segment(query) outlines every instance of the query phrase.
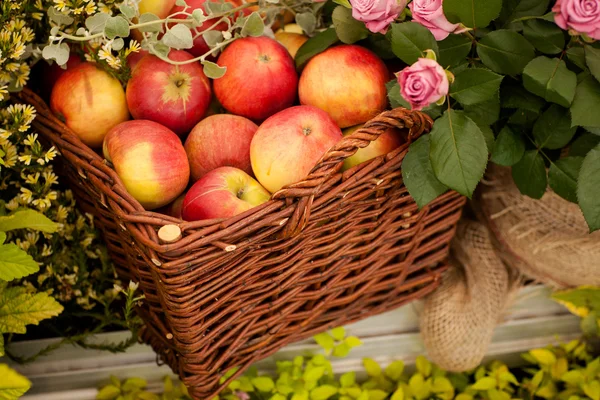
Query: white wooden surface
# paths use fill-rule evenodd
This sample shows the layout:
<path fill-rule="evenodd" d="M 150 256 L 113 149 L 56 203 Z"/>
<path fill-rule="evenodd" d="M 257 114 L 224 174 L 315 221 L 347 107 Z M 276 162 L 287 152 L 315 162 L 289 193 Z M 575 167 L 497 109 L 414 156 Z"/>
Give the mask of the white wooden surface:
<path fill-rule="evenodd" d="M 146 378 L 153 387 L 159 387 L 162 377 L 172 373 L 167 366 L 156 366 L 156 356 L 147 345 L 135 345 L 125 353 L 113 354 L 97 351 L 82 350 L 73 346 L 67 346 L 29 365 L 21 366 L 2 359 L 31 380 L 33 387 L 23 400 L 94 400 L 97 386 L 108 381 L 109 375 L 113 374 L 122 378 L 137 376 Z M 537 286 L 522 290 L 506 318 L 496 329 L 492 344 L 488 350 L 487 359 L 499 359 L 512 364 L 520 362 L 520 353 L 532 348 L 569 340 L 579 336 L 579 320 L 560 306 L 548 299 L 548 292 L 545 288 Z M 362 357 L 370 357 L 385 365 L 394 360 L 400 359 L 410 365 L 418 355 L 425 354 L 418 330 L 419 301 L 388 313 L 372 317 L 347 327 L 348 333 L 362 338 L 363 346 L 353 350 L 349 357 L 342 359 L 332 359 L 335 372 L 362 371 Z M 288 346 L 269 358 L 258 363 L 259 370 L 271 370 L 276 359 L 289 359 L 296 355 L 319 351 L 318 347 L 310 340 Z M 18 343 L 11 346 L 11 352 L 22 355 L 32 354 L 54 341 L 52 339 Z M 101 342 L 122 340 L 127 332 L 117 332 L 99 335 L 95 340 Z"/>

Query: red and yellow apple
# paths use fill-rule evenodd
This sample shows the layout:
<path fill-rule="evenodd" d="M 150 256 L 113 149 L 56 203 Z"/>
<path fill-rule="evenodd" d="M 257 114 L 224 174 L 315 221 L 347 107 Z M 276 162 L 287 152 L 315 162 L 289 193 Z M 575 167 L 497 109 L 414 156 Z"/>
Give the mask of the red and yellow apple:
<path fill-rule="evenodd" d="M 32 87 L 39 88 L 41 95 L 44 100 L 49 101 L 53 87 L 61 76 L 68 70 L 70 70 L 85 62 L 77 53 L 71 52 L 69 59 L 64 69 L 55 62 L 50 65 L 45 61 L 40 61 L 33 67 L 31 84 L 36 85 Z"/>
<path fill-rule="evenodd" d="M 250 155 L 253 171 L 259 182 L 268 190 L 273 193 L 285 186 L 299 181 L 307 176 L 308 174 L 329 148 L 336 144 L 342 137 L 342 132 L 329 115 L 316 107 L 308 106 L 294 106 L 274 115 L 262 123 L 253 138 L 250 149 Z"/>
<path fill-rule="evenodd" d="M 170 15 L 170 11 L 175 4 L 176 0 L 139 0 L 138 7 L 140 15 L 147 13 L 151 13 L 157 15 L 161 19 L 163 19 Z M 142 38 L 142 34 L 139 30 L 135 29 L 132 33 L 133 38 L 141 42 Z"/>
<path fill-rule="evenodd" d="M 129 119 L 129 113 L 124 90 L 119 81 L 106 72 L 99 69 L 92 63 L 83 63 L 64 72 L 56 82 L 51 92 L 50 106 L 53 112 L 70 128 L 76 133 L 83 143 L 92 148 L 98 148 L 102 146 L 103 139 L 111 128 Z"/>
<path fill-rule="evenodd" d="M 150 54 L 147 50 L 140 49 L 140 50 L 136 52 L 132 52 L 127 58 L 127 63 L 132 72 L 133 71 L 135 67 L 142 58 L 147 55 Z"/>
<path fill-rule="evenodd" d="M 165 206 L 155 210 L 157 212 L 176 218 L 182 219 L 182 212 L 183 202 L 185 197 L 185 193 L 183 193 L 173 201 Z"/>
<path fill-rule="evenodd" d="M 300 104 L 316 106 L 329 113 L 341 129 L 366 122 L 383 111 L 387 105 L 387 94 L 385 84 L 388 80 L 388 71 L 383 62 L 373 53 L 368 49 L 355 45 L 340 45 L 329 49 L 315 56 L 309 61 L 301 75 L 299 85 Z"/>
<path fill-rule="evenodd" d="M 196 62 L 180 65 L 174 65 L 164 61 L 153 55 L 147 55 L 138 62 L 127 85 L 126 93 L 127 97 L 127 104 L 132 115 L 136 119 L 144 119 L 157 122 L 170 129 L 180 136 L 188 133 L 201 119 L 207 111 L 211 97 L 210 82 L 203 72 L 201 65 Z M 192 59 L 192 55 L 184 51 L 172 50 L 169 54 L 169 59 L 180 62 Z"/>
<path fill-rule="evenodd" d="M 228 46 L 219 57 L 218 64 L 227 68 L 225 75 L 213 82 L 214 91 L 216 96 L 225 109 L 234 114 L 240 115 L 255 121 L 261 121 L 278 112 L 292 105 L 296 99 L 298 79 L 293 60 L 286 49 L 274 39 L 263 36 L 237 39 Z"/>
<path fill-rule="evenodd" d="M 374 141 L 364 148 L 359 148 L 355 154 L 345 159 L 343 166 L 344 171 L 373 158 L 389 153 L 405 143 L 399 132 L 393 129 L 388 129 Z M 342 135 L 348 136 L 363 126 L 364 125 L 358 125 L 344 130 Z"/>
<path fill-rule="evenodd" d="M 221 167 L 211 171 L 195 183 L 186 194 L 183 204 L 182 213 L 183 219 L 187 221 L 220 218 L 229 218 L 248 210 L 269 200 L 271 195 L 255 180 L 242 170 L 232 167 Z"/>
<path fill-rule="evenodd" d="M 280 43 L 287 49 L 290 54 L 292 58 L 294 58 L 299 48 L 308 40 L 307 36 L 302 34 L 281 30 L 275 33 L 275 39 Z"/>
<path fill-rule="evenodd" d="M 206 118 L 199 122 L 190 133 L 184 145 L 190 164 L 192 181 L 196 181 L 210 171 L 219 167 L 228 166 L 240 169 L 247 173 L 252 175 L 252 169 L 250 159 L 250 144 L 258 126 L 248 119 L 240 116 L 225 114 L 217 114 Z"/>
<path fill-rule="evenodd" d="M 135 120 L 122 123 L 114 127 L 106 136 L 103 146 L 104 157 L 111 162 L 128 192 L 147 210 L 155 209 L 168 204 L 174 200 L 184 191 L 188 184 L 190 172 L 187 157 L 180 139 L 177 135 L 167 128 L 155 122 L 146 120 Z"/>

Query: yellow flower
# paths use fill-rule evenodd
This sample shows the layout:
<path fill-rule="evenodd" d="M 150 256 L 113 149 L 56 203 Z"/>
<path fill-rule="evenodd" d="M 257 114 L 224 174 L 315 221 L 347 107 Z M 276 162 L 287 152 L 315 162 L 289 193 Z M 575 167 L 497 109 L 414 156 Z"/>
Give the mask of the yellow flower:
<path fill-rule="evenodd" d="M 45 161 L 48 162 L 54 159 L 58 153 L 55 147 L 56 146 L 52 146 L 46 153 L 45 157 Z"/>
<path fill-rule="evenodd" d="M 46 195 L 46 199 L 50 201 L 53 201 L 57 199 L 57 192 L 55 191 L 51 191 Z"/>
<path fill-rule="evenodd" d="M 83 13 L 84 9 L 83 7 L 80 7 L 73 9 L 73 12 L 75 15 L 79 15 Z"/>
<path fill-rule="evenodd" d="M 39 199 L 33 200 L 32 204 L 37 207 L 38 207 L 39 210 L 42 211 L 50 207 L 51 205 L 51 201 L 46 198 L 41 198 Z"/>
<path fill-rule="evenodd" d="M 56 213 L 56 220 L 59 221 L 63 221 L 67 219 L 68 215 L 68 209 L 62 205 L 60 205 Z"/>
<path fill-rule="evenodd" d="M 126 57 L 132 53 L 136 53 L 140 51 L 141 47 L 141 45 L 135 40 L 131 40 L 130 44 L 128 48 L 125 53 L 125 55 Z"/>
<path fill-rule="evenodd" d="M 21 239 L 17 238 L 15 242 L 16 242 L 17 246 L 18 246 L 22 249 L 26 251 L 29 249 L 30 245 L 30 243 L 26 241 L 21 241 Z"/>
<path fill-rule="evenodd" d="M 38 164 L 43 166 L 44 164 L 45 166 L 46 162 L 44 158 L 38 158 L 37 161 Z"/>
<path fill-rule="evenodd" d="M 18 201 L 18 197 L 14 197 L 16 198 L 11 199 L 5 206 L 8 210 L 13 211 L 17 209 L 20 205 Z"/>
<path fill-rule="evenodd" d="M 42 175 L 44 178 L 47 186 L 50 186 L 54 184 L 58 183 L 58 178 L 54 172 L 50 171 L 46 171 L 45 173 L 44 171 Z"/>
<path fill-rule="evenodd" d="M 32 202 L 32 195 L 33 195 L 32 191 L 26 188 L 20 187 L 21 194 L 19 195 L 22 201 L 28 204 Z"/>
<path fill-rule="evenodd" d="M 96 5 L 91 2 L 89 2 L 85 8 L 86 13 L 89 15 L 93 14 L 95 13 L 97 9 Z"/>
<path fill-rule="evenodd" d="M 20 65 L 19 64 L 19 63 L 12 62 L 12 63 L 5 64 L 4 69 L 5 67 L 5 70 L 10 72 L 14 72 L 18 70 Z"/>
<path fill-rule="evenodd" d="M 66 10 L 67 10 L 67 14 L 69 10 L 64 0 L 54 0 L 55 5 L 57 10 L 62 12 Z"/>
<path fill-rule="evenodd" d="M 26 240 L 31 244 L 34 245 L 38 242 L 39 238 L 39 234 L 37 232 L 29 231 L 31 232 L 27 232 L 25 235 Z"/>
<path fill-rule="evenodd" d="M 35 134 L 29 134 L 25 140 L 22 142 L 26 145 L 31 147 L 32 146 L 36 143 L 38 135 L 37 133 Z"/>
<path fill-rule="evenodd" d="M 50 247 L 46 244 L 44 244 L 42 252 L 42 257 L 46 257 L 51 255 L 53 252 L 51 247 Z"/>
<path fill-rule="evenodd" d="M 5 151 L 4 160 L 4 165 L 8 168 L 10 168 L 16 165 L 17 159 L 17 149 L 15 145 L 9 143 L 6 145 L 2 145 L 4 153 Z"/>
<path fill-rule="evenodd" d="M 40 175 L 40 173 L 38 172 L 34 174 L 28 174 L 25 178 L 23 175 L 25 174 L 22 174 L 22 178 L 24 179 L 27 184 L 33 185 L 37 183 L 39 179 Z"/>
<path fill-rule="evenodd" d="M 26 165 L 30 165 L 30 164 L 32 160 L 32 156 L 30 155 L 23 155 L 18 157 L 18 160 L 22 162 Z"/>

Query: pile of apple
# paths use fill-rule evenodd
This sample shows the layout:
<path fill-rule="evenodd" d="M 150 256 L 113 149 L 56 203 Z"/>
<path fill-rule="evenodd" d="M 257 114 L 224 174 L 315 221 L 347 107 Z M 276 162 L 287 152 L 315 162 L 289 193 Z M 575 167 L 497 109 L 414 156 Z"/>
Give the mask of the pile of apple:
<path fill-rule="evenodd" d="M 355 45 L 341 45 L 330 48 L 312 58 L 299 75 L 289 51 L 295 52 L 299 46 L 297 40 L 281 40 L 287 47 L 269 36 L 240 38 L 232 43 L 218 56 L 217 64 L 227 67 L 225 75 L 212 81 L 205 76 L 199 63 L 182 63 L 195 57 L 187 51 L 171 50 L 169 59 L 180 64 L 168 63 L 151 54 L 136 58 L 131 78 L 124 89 L 120 82 L 91 63 L 79 62 L 61 75 L 51 89 L 50 108 L 90 147 L 99 151 L 110 161 L 128 191 L 146 210 L 155 210 L 190 221 L 194 220 L 231 217 L 269 200 L 272 193 L 305 177 L 330 147 L 387 108 L 386 87 L 389 73 L 383 62 L 368 49 Z M 349 168 L 376 156 L 388 153 L 403 143 L 395 132 L 389 131 L 347 160 L 343 168 Z M 228 111 L 224 114 L 214 113 L 215 102 Z"/>

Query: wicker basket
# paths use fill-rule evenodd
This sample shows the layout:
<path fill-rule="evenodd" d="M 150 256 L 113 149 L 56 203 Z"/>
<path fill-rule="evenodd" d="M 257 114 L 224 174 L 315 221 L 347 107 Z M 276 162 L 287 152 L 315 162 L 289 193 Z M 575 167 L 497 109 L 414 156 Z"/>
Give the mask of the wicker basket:
<path fill-rule="evenodd" d="M 195 399 L 209 400 L 230 382 L 219 383 L 221 376 L 231 367 L 241 367 L 229 380 L 233 379 L 252 363 L 273 353 L 285 345 L 328 329 L 392 309 L 428 294 L 438 286 L 440 275 L 445 269 L 448 247 L 465 201 L 459 194 L 449 191 L 420 211 L 403 184 L 400 167 L 410 142 L 431 128 L 432 122 L 425 114 L 399 109 L 384 112 L 328 151 L 305 179 L 274 194 L 271 201 L 231 219 L 189 222 L 147 211 L 127 192 L 113 169 L 53 115 L 46 104 L 30 90 L 24 90 L 17 97 L 38 109 L 33 127 L 60 150 L 66 163 L 65 174 L 82 207 L 95 215 L 97 226 L 102 230 L 113 260 L 123 278 L 137 280 L 146 298 L 139 311 L 146 324 L 142 337 L 182 379 Z M 339 172 L 343 160 L 390 128 L 400 129 L 407 143 L 386 156 L 379 157 L 343 173 Z M 182 232 L 181 238 L 169 244 L 159 240 L 158 230 L 165 225 L 176 225 Z"/>

